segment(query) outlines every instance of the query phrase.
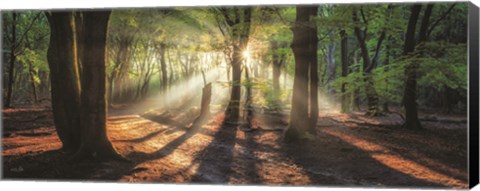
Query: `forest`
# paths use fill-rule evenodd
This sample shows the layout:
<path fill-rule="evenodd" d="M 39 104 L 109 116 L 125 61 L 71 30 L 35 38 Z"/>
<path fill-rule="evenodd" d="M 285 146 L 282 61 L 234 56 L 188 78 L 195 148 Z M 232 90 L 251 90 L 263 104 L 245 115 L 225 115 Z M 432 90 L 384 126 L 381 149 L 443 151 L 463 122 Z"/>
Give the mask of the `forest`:
<path fill-rule="evenodd" d="M 139 8 L 75 10 L 25 10 L 1 11 L 2 39 L 2 178 L 8 179 L 222 184 L 245 185 L 283 185 L 468 188 L 467 154 L 467 91 L 468 87 L 467 42 L 467 2 L 428 3 L 332 4 L 277 6 L 271 5 Z"/>

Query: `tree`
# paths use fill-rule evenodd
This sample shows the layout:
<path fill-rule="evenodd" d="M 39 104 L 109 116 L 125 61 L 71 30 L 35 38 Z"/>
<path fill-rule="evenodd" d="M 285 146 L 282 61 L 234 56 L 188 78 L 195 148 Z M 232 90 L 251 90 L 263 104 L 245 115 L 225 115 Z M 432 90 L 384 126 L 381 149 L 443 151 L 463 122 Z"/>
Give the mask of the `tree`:
<path fill-rule="evenodd" d="M 14 73 L 14 66 L 16 58 L 16 54 L 15 52 L 16 46 L 15 41 L 17 40 L 16 37 L 16 29 L 17 13 L 12 13 L 12 23 L 11 25 L 12 35 L 11 39 L 12 38 L 9 63 L 9 76 L 7 93 L 7 97 L 5 101 L 5 107 L 10 107 L 11 105 L 12 96 L 13 92 L 12 89 L 14 81 L 13 77 Z"/>
<path fill-rule="evenodd" d="M 40 17 L 40 13 L 33 14 L 29 20 L 30 16 L 26 13 L 19 14 L 21 13 L 12 12 L 9 22 L 5 22 L 8 24 L 5 28 L 10 31 L 5 35 L 7 43 L 9 43 L 9 47 L 8 74 L 8 80 L 7 85 L 6 94 L 4 98 L 4 107 L 12 107 L 13 88 L 15 81 L 15 64 L 18 60 L 17 59 L 20 55 L 25 53 L 25 45 L 29 34 L 32 28 L 36 22 Z M 27 20 L 27 23 L 22 23 L 23 20 Z M 21 15 L 26 15 L 26 19 Z M 11 36 L 7 36 L 9 33 Z"/>
<path fill-rule="evenodd" d="M 168 83 L 168 75 L 165 56 L 166 50 L 166 44 L 164 43 L 160 43 L 159 47 L 158 47 L 160 59 L 161 78 L 160 80 L 161 88 L 161 89 L 164 93 L 167 89 Z"/>
<path fill-rule="evenodd" d="M 317 33 L 316 26 L 312 18 L 317 14 L 317 7 L 311 6 L 299 6 L 296 7 L 296 18 L 294 26 L 292 27 L 293 35 L 292 49 L 295 57 L 295 69 L 292 102 L 292 109 L 291 109 L 289 126 L 284 137 L 286 142 L 294 142 L 300 140 L 308 130 L 312 132 L 312 125 L 316 126 L 316 121 L 318 117 L 317 88 L 318 76 L 316 75 L 317 55 Z"/>
<path fill-rule="evenodd" d="M 405 88 L 403 100 L 405 109 L 405 122 L 403 126 L 410 129 L 421 129 L 422 126 L 418 118 L 418 112 L 416 99 L 417 89 L 417 79 L 418 62 L 408 62 L 405 68 Z M 427 35 L 430 17 L 432 13 L 433 4 L 428 4 L 423 15 L 419 33 L 418 43 L 415 42 L 415 35 L 416 25 L 422 5 L 416 4 L 411 6 L 411 13 L 408 24 L 405 41 L 404 50 L 404 55 L 407 56 L 412 54 L 415 50 L 416 44 L 422 43 L 426 41 L 428 36 Z"/>
<path fill-rule="evenodd" d="M 365 86 L 365 92 L 367 99 L 368 109 L 366 115 L 371 116 L 375 116 L 379 114 L 378 104 L 378 100 L 379 100 L 377 91 L 375 90 L 373 76 L 372 72 L 375 67 L 377 67 L 380 56 L 380 51 L 382 43 L 386 36 L 386 27 L 383 27 L 380 32 L 376 45 L 374 55 L 371 59 L 367 45 L 368 25 L 368 20 L 365 16 L 363 7 L 358 11 L 355 8 L 352 12 L 352 18 L 355 24 L 354 28 L 354 32 L 361 50 L 361 54 L 363 61 L 363 71 Z M 387 24 L 394 6 L 388 5 L 387 12 L 386 22 Z M 360 28 L 360 20 L 358 14 L 360 12 L 363 22 L 364 28 L 363 32 Z"/>
<path fill-rule="evenodd" d="M 76 22 L 72 12 L 46 12 L 51 30 L 50 43 L 48 51 L 48 60 L 51 73 L 52 95 L 52 106 L 54 114 L 54 122 L 64 150 L 74 154 L 71 160 L 81 160 L 85 158 L 91 158 L 100 160 L 117 159 L 124 159 L 115 150 L 108 139 L 106 131 L 106 88 L 105 53 L 107 29 L 110 11 L 84 12 L 75 13 L 75 16 L 82 16 L 81 22 Z M 80 76 L 77 54 L 79 46 L 81 48 L 82 71 Z M 81 33 L 75 30 L 77 26 L 82 28 Z M 77 41 L 76 35 L 82 36 L 81 41 Z"/>
<path fill-rule="evenodd" d="M 81 99 L 82 103 L 81 112 L 81 145 L 77 152 L 72 159 L 80 159 L 89 156 L 100 159 L 124 159 L 116 151 L 107 136 L 106 129 L 106 84 L 105 58 L 107 30 L 110 13 L 111 11 L 103 10 L 105 11 L 84 12 L 83 17 L 84 41 L 79 43 L 83 44 L 83 55 L 82 59 L 83 63 L 82 79 L 81 88 L 82 86 Z"/>
<path fill-rule="evenodd" d="M 232 80 L 231 84 L 232 86 L 230 100 L 225 113 L 227 121 L 235 122 L 238 120 L 240 112 L 241 83 L 241 78 L 243 58 L 243 51 L 245 51 L 247 47 L 250 30 L 250 26 L 252 11 L 252 7 L 232 7 L 230 8 L 221 7 L 213 9 L 214 12 L 220 16 L 215 18 L 219 28 L 226 39 L 227 53 L 230 60 L 232 75 Z"/>
<path fill-rule="evenodd" d="M 47 12 L 46 15 L 48 19 L 50 28 L 50 41 L 47 56 L 50 72 L 52 105 L 54 118 L 54 122 L 57 133 L 63 145 L 62 149 L 69 153 L 76 152 L 80 146 L 80 120 L 79 116 L 80 110 L 80 80 L 78 64 L 76 58 L 76 53 L 74 48 L 75 43 L 73 15 L 71 12 Z"/>
<path fill-rule="evenodd" d="M 348 70 L 349 65 L 348 54 L 348 37 L 345 30 L 341 30 L 340 32 L 341 42 L 341 61 L 342 65 L 341 66 L 342 71 L 341 75 L 345 78 L 349 73 L 349 68 Z M 349 108 L 348 98 L 346 88 L 347 90 L 347 84 L 346 82 L 342 82 L 341 87 L 341 112 L 345 113 L 348 112 Z"/>

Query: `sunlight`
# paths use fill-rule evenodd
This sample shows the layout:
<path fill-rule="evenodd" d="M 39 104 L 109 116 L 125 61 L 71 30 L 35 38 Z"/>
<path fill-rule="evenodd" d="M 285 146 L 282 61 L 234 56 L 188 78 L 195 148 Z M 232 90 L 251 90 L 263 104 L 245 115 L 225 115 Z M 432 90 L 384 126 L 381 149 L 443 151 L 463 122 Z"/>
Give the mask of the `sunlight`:
<path fill-rule="evenodd" d="M 249 59 L 250 57 L 249 51 L 247 47 L 247 50 L 243 51 L 242 54 L 245 59 Z"/>
<path fill-rule="evenodd" d="M 179 106 L 184 106 L 189 108 L 194 107 L 199 107 L 200 105 L 201 94 L 204 83 L 202 74 L 199 72 L 193 75 L 188 79 L 173 84 L 167 92 L 158 93 L 151 95 L 142 101 L 130 106 L 130 111 L 135 111 L 138 113 L 143 113 L 150 110 L 163 109 L 165 110 L 174 109 Z M 205 71 L 205 76 L 207 83 L 211 82 L 213 86 L 212 91 L 212 99 L 211 104 L 223 104 L 229 95 L 229 87 L 226 87 L 217 81 L 226 78 L 227 74 L 224 72 L 219 73 L 218 70 L 222 70 L 222 68 L 212 68 Z M 155 80 L 158 76 L 154 78 Z"/>
<path fill-rule="evenodd" d="M 371 157 L 386 166 L 395 170 L 425 181 L 432 182 L 443 185 L 456 188 L 461 188 L 466 187 L 466 183 L 462 181 L 443 174 L 439 173 L 424 166 L 413 161 L 404 158 L 400 156 L 395 155 L 393 151 L 387 148 L 377 144 L 359 138 L 342 132 L 326 129 L 322 130 L 322 132 L 336 137 L 360 149 L 369 153 Z"/>

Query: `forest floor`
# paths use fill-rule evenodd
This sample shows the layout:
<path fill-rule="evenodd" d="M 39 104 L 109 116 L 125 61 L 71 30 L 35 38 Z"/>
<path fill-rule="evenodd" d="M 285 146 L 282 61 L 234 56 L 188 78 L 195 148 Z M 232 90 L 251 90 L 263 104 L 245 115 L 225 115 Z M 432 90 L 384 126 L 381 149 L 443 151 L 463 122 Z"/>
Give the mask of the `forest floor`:
<path fill-rule="evenodd" d="M 3 130 L 2 141 L 3 179 L 33 179 L 37 180 L 146 182 L 255 185 L 361 186 L 398 187 L 440 187 L 467 188 L 467 131 L 465 117 L 455 117 L 437 116 L 431 120 L 423 122 L 425 129 L 417 131 L 406 130 L 398 126 L 403 120 L 396 114 L 370 118 L 358 113 L 347 114 L 331 113 L 320 113 L 316 135 L 300 144 L 286 144 L 282 142 L 283 131 L 287 125 L 288 117 L 277 113 L 256 113 L 252 131 L 223 123 L 223 112 L 215 110 L 204 125 L 197 129 L 188 128 L 199 111 L 195 108 L 187 107 L 164 110 L 153 110 L 143 113 L 131 110 L 126 106 L 110 109 L 107 129 L 110 140 L 121 154 L 134 162 L 109 162 L 99 163 L 85 162 L 72 164 L 65 160 L 67 156 L 58 150 L 61 146 L 53 126 L 51 108 L 38 106 L 3 110 Z"/>

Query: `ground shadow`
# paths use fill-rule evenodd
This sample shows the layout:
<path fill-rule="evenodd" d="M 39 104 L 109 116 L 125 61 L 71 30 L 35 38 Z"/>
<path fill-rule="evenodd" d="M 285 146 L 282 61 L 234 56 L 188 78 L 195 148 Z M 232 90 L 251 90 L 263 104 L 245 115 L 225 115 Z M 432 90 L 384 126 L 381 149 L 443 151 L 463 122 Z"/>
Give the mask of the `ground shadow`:
<path fill-rule="evenodd" d="M 18 180 L 65 181 L 83 181 L 94 180 L 111 181 L 120 179 L 125 174 L 129 172 L 133 165 L 128 163 L 115 161 L 105 162 L 99 162 L 85 161 L 73 164 L 65 160 L 69 155 L 59 150 L 44 151 L 46 152 L 28 154 L 26 155 L 3 156 L 3 179 L 10 180 Z"/>
<path fill-rule="evenodd" d="M 136 139 L 132 140 L 124 140 L 122 141 L 135 142 L 143 142 L 148 140 L 162 133 L 167 132 L 186 131 L 182 135 L 176 138 L 165 145 L 160 149 L 152 153 L 148 153 L 140 152 L 135 151 L 128 154 L 126 157 L 132 159 L 137 163 L 141 163 L 146 161 L 160 159 L 170 154 L 175 151 L 175 149 L 182 145 L 186 141 L 197 133 L 202 132 L 202 125 L 214 115 L 206 115 L 205 119 L 196 124 L 193 124 L 188 127 L 180 126 L 175 127 L 171 127 L 153 132 L 141 138 Z M 192 123 L 192 119 L 186 122 L 177 122 L 169 118 L 168 121 L 173 121 L 174 124 L 185 123 Z M 165 118 L 164 115 L 160 115 L 160 118 Z"/>
<path fill-rule="evenodd" d="M 315 140 L 307 141 L 303 143 L 291 144 L 285 144 L 281 143 L 283 148 L 298 166 L 302 167 L 306 175 L 310 176 L 311 185 L 351 186 L 366 186 L 385 187 L 389 186 L 400 187 L 447 187 L 443 185 L 419 179 L 409 174 L 404 173 L 389 167 L 371 157 L 374 154 L 381 154 L 383 153 L 367 152 L 337 137 L 325 133 L 319 132 Z"/>
<path fill-rule="evenodd" d="M 237 125 L 233 125 L 230 123 L 226 123 L 226 121 L 223 121 L 219 129 L 215 134 L 213 139 L 205 149 L 199 154 L 198 159 L 200 161 L 196 172 L 193 176 L 191 181 L 194 183 L 227 183 L 232 172 L 231 167 L 232 163 L 233 163 L 236 138 Z M 223 153 L 219 157 L 218 153 Z"/>
<path fill-rule="evenodd" d="M 387 134 L 383 133 L 373 133 L 359 132 L 359 136 L 368 141 L 382 146 L 398 154 L 404 158 L 410 160 L 435 171 L 442 174 L 447 175 L 464 182 L 468 182 L 467 163 L 467 152 L 466 129 L 452 130 L 447 130 L 443 129 L 434 131 L 429 129 L 424 129 L 417 131 L 402 129 L 397 129 Z M 439 131 L 448 131 L 450 136 L 447 137 Z M 456 139 L 457 140 L 465 140 L 463 144 L 457 144 L 463 141 L 451 141 Z"/>
<path fill-rule="evenodd" d="M 53 126 L 53 114 L 51 108 L 38 107 L 40 108 L 19 108 L 2 110 L 2 118 L 3 122 L 2 129 L 3 134 L 2 137 L 7 137 L 16 131 L 32 131 L 39 128 L 49 126 Z"/>

